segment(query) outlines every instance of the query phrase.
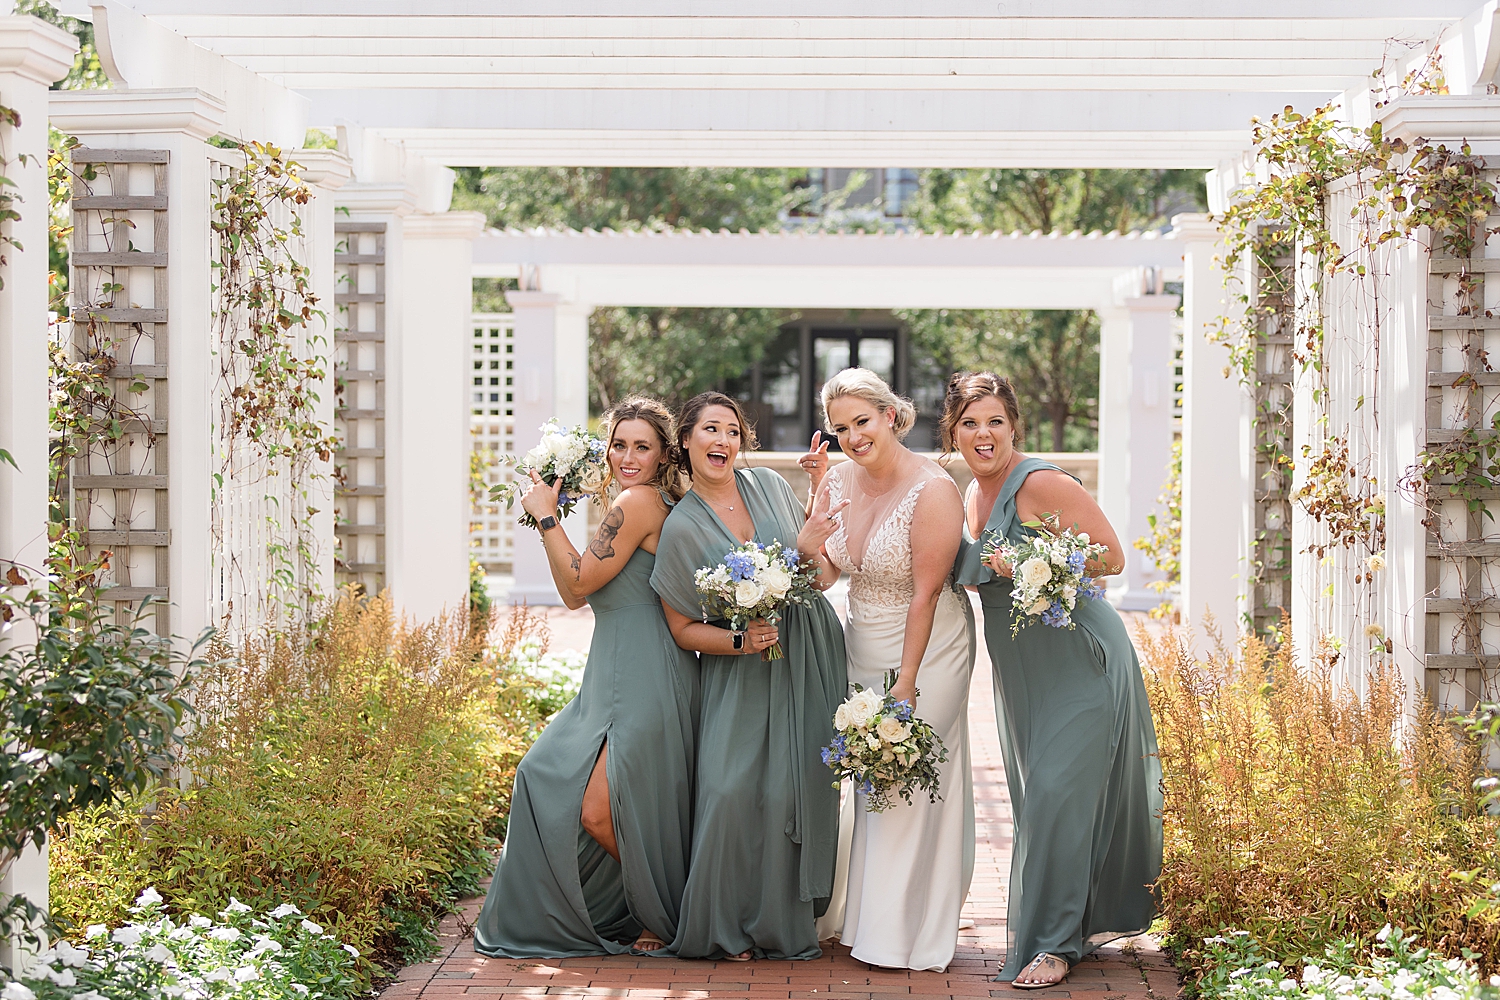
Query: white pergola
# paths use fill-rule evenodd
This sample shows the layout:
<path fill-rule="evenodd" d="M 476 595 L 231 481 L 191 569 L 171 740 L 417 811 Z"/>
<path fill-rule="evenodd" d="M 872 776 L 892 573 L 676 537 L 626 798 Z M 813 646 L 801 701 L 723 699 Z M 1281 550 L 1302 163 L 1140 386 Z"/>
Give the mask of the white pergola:
<path fill-rule="evenodd" d="M 1202 338 L 1204 324 L 1224 310 L 1213 227 L 1191 218 L 1159 238 L 529 234 L 483 235 L 479 216 L 449 211 L 454 165 L 1210 167 L 1210 202 L 1217 205 L 1249 169 L 1250 117 L 1339 99 L 1348 120 L 1382 119 L 1393 135 L 1475 141 L 1479 153 L 1500 153 L 1500 27 L 1495 4 L 1469 0 L 960 0 L 729 4 L 714 0 L 215 0 L 57 0 L 64 13 L 92 20 L 112 91 L 48 92 L 72 62 L 73 37 L 29 17 L 0 18 L 0 101 L 21 113 L 19 126 L 0 125 L 0 141 L 22 200 L 0 279 L 0 442 L 20 468 L 0 464 L 0 558 L 40 566 L 45 555 L 47 507 L 46 127 L 49 122 L 115 164 L 149 164 L 119 176 L 162 183 L 133 238 L 162 298 L 133 302 L 171 359 L 152 373 L 170 428 L 158 470 L 130 488 L 154 491 L 166 524 L 112 533 L 169 575 L 173 630 L 188 636 L 215 619 L 228 597 L 205 547 L 224 495 L 213 488 L 210 225 L 210 181 L 229 161 L 206 141 L 218 134 L 293 148 L 314 188 L 303 252 L 321 296 L 353 306 L 338 358 L 350 395 L 339 413 L 325 384 L 323 416 L 348 434 L 345 525 L 319 520 L 328 548 L 339 531 L 354 574 L 372 573 L 414 617 L 461 604 L 466 589 L 467 524 L 464 369 L 471 273 L 517 273 L 518 449 L 541 417 L 582 412 L 586 308 L 597 304 L 1075 306 L 1101 309 L 1105 320 L 1101 494 L 1132 535 L 1146 486 L 1160 479 L 1161 410 L 1145 377 L 1164 378 L 1169 309 L 1144 275 L 1181 272 L 1185 290 L 1183 608 L 1195 622 L 1207 608 L 1223 623 L 1238 621 L 1255 527 L 1252 427 L 1246 395 L 1224 377 L 1226 353 Z M 1431 308 L 1425 261 L 1403 264 L 1401 316 L 1413 326 L 1383 403 L 1391 455 L 1405 455 L 1427 430 L 1427 388 L 1457 376 L 1427 373 Z M 1425 614 L 1429 629 L 1459 601 L 1428 599 L 1426 533 L 1413 506 L 1390 493 L 1392 555 L 1382 614 L 1394 636 L 1399 614 Z M 1386 101 L 1369 90 L 1372 72 L 1386 64 L 1396 76 L 1436 50 L 1449 93 Z M 1423 669 L 1445 664 L 1417 625 L 1402 635 L 1397 660 L 1416 689 Z M 15 865 L 0 891 L 45 895 L 45 862 Z M 336 130 L 340 150 L 297 150 L 309 125 Z M 1315 529 L 1294 518 L 1294 541 Z"/>
<path fill-rule="evenodd" d="M 1101 315 L 1100 496 L 1107 513 L 1131 539 L 1144 534 L 1172 449 L 1176 296 L 1161 294 L 1164 282 L 1182 280 L 1184 255 L 1207 250 L 1189 242 L 1205 230 L 1202 217 L 1191 216 L 1170 233 L 1031 235 L 989 233 L 960 235 L 814 233 L 490 231 L 474 242 L 475 275 L 518 278 L 523 291 L 510 293 L 515 325 L 515 425 L 519 434 L 557 414 L 572 423 L 587 417 L 584 373 L 574 359 L 587 353 L 587 316 L 595 306 L 766 307 L 794 309 L 1091 309 Z M 557 600 L 540 546 L 516 546 L 514 596 L 537 604 Z M 1159 603 L 1160 595 L 1145 586 L 1157 575 L 1141 554 L 1131 549 L 1128 568 L 1112 596 L 1125 608 L 1144 609 Z"/>

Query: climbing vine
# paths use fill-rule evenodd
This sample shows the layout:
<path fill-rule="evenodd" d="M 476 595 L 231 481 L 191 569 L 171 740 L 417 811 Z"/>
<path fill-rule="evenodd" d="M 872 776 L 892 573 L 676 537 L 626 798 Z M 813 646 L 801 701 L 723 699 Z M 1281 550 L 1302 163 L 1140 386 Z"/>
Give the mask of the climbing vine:
<path fill-rule="evenodd" d="M 1252 125 L 1259 172 L 1218 218 L 1226 247 L 1220 262 L 1238 307 L 1210 333 L 1230 350 L 1231 369 L 1255 390 L 1259 466 L 1268 482 L 1256 492 L 1268 526 L 1279 497 L 1286 497 L 1321 528 L 1305 549 L 1322 566 L 1343 567 L 1368 597 L 1384 562 L 1386 488 L 1376 475 L 1374 442 L 1379 440 L 1382 326 L 1390 323 L 1392 296 L 1385 287 L 1390 250 L 1416 241 L 1430 253 L 1456 259 L 1457 315 L 1481 315 L 1482 277 L 1466 262 L 1489 235 L 1487 220 L 1496 210 L 1496 189 L 1470 147 L 1388 137 L 1379 122 L 1361 128 L 1339 119 L 1331 105 L 1304 115 L 1291 108 Z M 1433 521 L 1437 509 L 1427 499 L 1430 486 L 1465 500 L 1470 511 L 1490 516 L 1483 501 L 1500 483 L 1500 422 L 1466 418 L 1473 428 L 1436 435 L 1442 443 L 1427 445 L 1396 485 L 1419 495 Z M 1410 93 L 1447 93 L 1440 59 L 1434 52 L 1394 84 L 1380 71 L 1372 88 L 1379 107 Z M 1311 405 L 1297 414 L 1298 460 L 1291 455 L 1292 384 Z M 1324 341 L 1326 317 L 1338 313 L 1341 334 L 1336 349 Z M 1475 377 L 1456 374 L 1454 388 L 1478 388 Z M 1287 490 L 1287 472 L 1296 468 L 1296 488 Z M 1334 560 L 1344 550 L 1359 554 L 1358 559 Z"/>
<path fill-rule="evenodd" d="M 311 285 L 311 270 L 293 254 L 303 234 L 299 209 L 312 199 L 298 165 L 275 146 L 256 142 L 220 143 L 238 152 L 243 159 L 214 180 L 212 230 L 215 235 L 213 319 L 218 363 L 221 463 L 216 478 L 216 499 L 222 504 L 226 490 L 278 478 L 282 501 L 266 507 L 269 580 L 246 580 L 266 601 L 294 614 L 309 607 L 320 592 L 312 486 L 328 477 L 326 470 L 338 443 L 330 427 L 319 418 L 320 386 L 327 377 L 329 342 L 312 323 L 325 318 Z"/>

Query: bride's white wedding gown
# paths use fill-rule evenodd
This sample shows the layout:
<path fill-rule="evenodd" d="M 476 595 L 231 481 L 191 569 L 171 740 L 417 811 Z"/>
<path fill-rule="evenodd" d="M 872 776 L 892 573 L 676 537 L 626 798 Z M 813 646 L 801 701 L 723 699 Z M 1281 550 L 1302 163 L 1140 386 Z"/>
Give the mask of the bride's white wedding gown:
<path fill-rule="evenodd" d="M 941 769 L 941 800 L 931 804 L 925 794 L 915 793 L 911 805 L 899 801 L 880 814 L 866 811 L 863 794 L 847 794 L 842 811 L 839 871 L 828 915 L 820 923 L 820 932 L 839 936 L 857 959 L 878 966 L 941 971 L 954 956 L 960 916 L 974 869 L 974 815 L 967 719 L 969 690 L 975 650 L 973 618 L 967 598 L 950 588 L 943 590 L 918 678 L 917 715 L 933 726 L 949 753 Z M 900 667 L 908 609 L 914 593 L 910 534 L 914 510 L 924 487 L 955 489 L 950 478 L 934 463 L 925 459 L 910 479 L 878 497 L 864 491 L 865 473 L 850 461 L 829 472 L 830 504 L 847 497 L 853 501 L 841 517 L 843 526 L 825 543 L 828 555 L 850 579 L 846 639 L 849 682 L 883 691 L 887 673 Z"/>

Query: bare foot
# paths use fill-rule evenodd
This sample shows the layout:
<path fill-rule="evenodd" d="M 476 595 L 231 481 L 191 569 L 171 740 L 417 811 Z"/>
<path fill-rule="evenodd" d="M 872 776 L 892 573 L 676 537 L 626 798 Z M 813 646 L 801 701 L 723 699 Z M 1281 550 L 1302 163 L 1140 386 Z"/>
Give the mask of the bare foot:
<path fill-rule="evenodd" d="M 648 952 L 657 951 L 665 947 L 665 942 L 649 930 L 643 930 L 631 947 L 636 950 Z"/>
<path fill-rule="evenodd" d="M 751 960 L 753 956 L 752 951 L 748 950 L 735 955 L 726 955 L 725 960 L 733 962 L 747 962 Z"/>
<path fill-rule="evenodd" d="M 1012 983 L 1013 987 L 1019 989 L 1038 989 L 1056 985 L 1064 980 L 1068 973 L 1068 965 L 1065 960 L 1047 953 L 1042 953 L 1035 957 L 1032 961 Z"/>

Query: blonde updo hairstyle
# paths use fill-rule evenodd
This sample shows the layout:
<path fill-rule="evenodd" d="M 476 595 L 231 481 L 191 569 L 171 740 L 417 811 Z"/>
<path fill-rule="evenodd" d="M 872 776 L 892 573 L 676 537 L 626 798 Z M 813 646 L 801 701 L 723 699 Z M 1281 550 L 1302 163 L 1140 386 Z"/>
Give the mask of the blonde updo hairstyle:
<path fill-rule="evenodd" d="M 674 423 L 672 415 L 666 406 L 658 400 L 647 396 L 631 396 L 614 405 L 604 416 L 602 422 L 607 429 L 605 440 L 607 454 L 619 424 L 631 420 L 643 420 L 655 431 L 661 450 L 661 456 L 653 476 L 646 484 L 654 487 L 664 494 L 674 503 L 684 495 L 685 487 L 674 459 Z M 609 496 L 615 486 L 613 469 L 606 460 L 603 495 Z"/>
<path fill-rule="evenodd" d="M 828 406 L 834 400 L 846 397 L 858 398 L 874 406 L 882 413 L 895 410 L 894 430 L 897 440 L 903 440 L 914 426 L 916 415 L 915 406 L 910 400 L 897 395 L 883 379 L 869 369 L 854 367 L 839 371 L 823 385 L 821 397 L 825 428 L 832 432 L 828 414 Z"/>

